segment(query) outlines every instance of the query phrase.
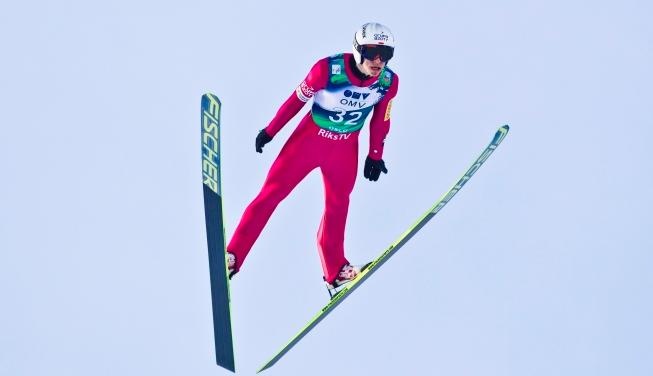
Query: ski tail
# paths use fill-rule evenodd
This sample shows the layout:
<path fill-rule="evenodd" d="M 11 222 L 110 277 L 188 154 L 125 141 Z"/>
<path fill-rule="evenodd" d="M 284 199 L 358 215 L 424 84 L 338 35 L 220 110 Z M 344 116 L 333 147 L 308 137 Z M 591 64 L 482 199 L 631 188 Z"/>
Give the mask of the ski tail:
<path fill-rule="evenodd" d="M 203 190 L 210 277 L 216 361 L 218 365 L 235 373 L 233 342 L 230 309 L 229 282 L 226 270 L 225 255 L 225 240 L 221 188 L 220 131 L 220 114 L 221 104 L 218 98 L 212 94 L 203 94 L 201 104 L 201 128 L 202 152 Z"/>

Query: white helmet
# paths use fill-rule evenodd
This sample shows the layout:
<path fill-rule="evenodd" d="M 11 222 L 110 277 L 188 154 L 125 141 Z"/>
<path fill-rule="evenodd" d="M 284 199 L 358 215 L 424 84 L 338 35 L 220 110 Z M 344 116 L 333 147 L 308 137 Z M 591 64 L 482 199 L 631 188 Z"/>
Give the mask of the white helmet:
<path fill-rule="evenodd" d="M 382 60 L 387 62 L 393 55 L 395 44 L 395 40 L 393 35 L 389 28 L 379 23 L 365 23 L 355 34 L 353 45 L 353 53 L 356 63 L 363 64 L 363 58 L 373 59 L 375 55 L 369 56 L 365 56 L 372 53 L 366 54 L 365 47 L 367 45 L 382 46 L 376 53 L 380 54 Z"/>

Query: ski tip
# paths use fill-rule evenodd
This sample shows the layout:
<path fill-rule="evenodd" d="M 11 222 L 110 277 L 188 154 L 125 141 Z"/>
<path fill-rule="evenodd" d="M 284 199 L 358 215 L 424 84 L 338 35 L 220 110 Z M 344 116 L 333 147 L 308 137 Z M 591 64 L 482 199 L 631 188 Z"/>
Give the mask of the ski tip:
<path fill-rule="evenodd" d="M 509 129 L 509 125 L 505 125 L 501 126 L 496 132 L 492 141 L 491 144 L 495 145 L 495 147 L 502 142 L 505 137 L 507 137 L 507 136 Z"/>
<path fill-rule="evenodd" d="M 217 103 L 220 105 L 221 103 L 219 99 L 215 94 L 208 92 L 207 92 L 202 95 L 202 99 L 203 99 Z"/>

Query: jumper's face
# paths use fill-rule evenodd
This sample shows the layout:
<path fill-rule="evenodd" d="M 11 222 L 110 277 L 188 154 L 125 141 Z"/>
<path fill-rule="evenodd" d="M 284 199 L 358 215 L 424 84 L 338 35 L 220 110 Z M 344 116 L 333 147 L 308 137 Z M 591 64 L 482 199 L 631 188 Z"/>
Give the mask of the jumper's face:
<path fill-rule="evenodd" d="M 383 61 L 378 57 L 373 60 L 364 59 L 361 65 L 362 70 L 364 74 L 375 77 L 378 77 L 381 72 L 387 63 Z"/>
<path fill-rule="evenodd" d="M 394 49 L 391 47 L 383 45 L 364 45 L 359 49 L 363 58 L 363 62 L 361 66 L 363 73 L 377 78 L 387 63 L 393 56 Z"/>

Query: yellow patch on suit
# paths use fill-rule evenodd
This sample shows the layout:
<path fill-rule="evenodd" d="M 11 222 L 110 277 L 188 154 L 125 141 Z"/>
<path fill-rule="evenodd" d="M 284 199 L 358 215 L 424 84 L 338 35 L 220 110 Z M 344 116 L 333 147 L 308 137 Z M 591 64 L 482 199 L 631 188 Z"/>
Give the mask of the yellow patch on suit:
<path fill-rule="evenodd" d="M 390 118 L 391 109 L 392 105 L 392 100 L 390 100 L 386 109 L 384 117 L 384 121 L 388 121 Z"/>

